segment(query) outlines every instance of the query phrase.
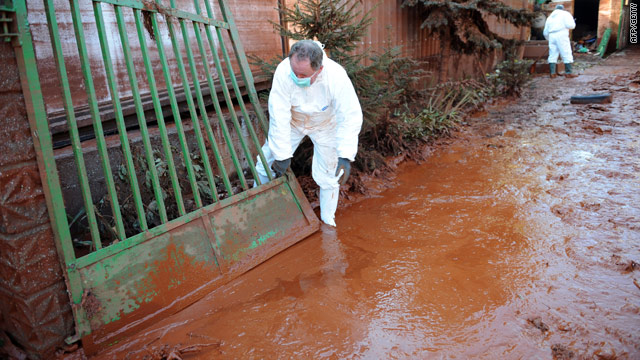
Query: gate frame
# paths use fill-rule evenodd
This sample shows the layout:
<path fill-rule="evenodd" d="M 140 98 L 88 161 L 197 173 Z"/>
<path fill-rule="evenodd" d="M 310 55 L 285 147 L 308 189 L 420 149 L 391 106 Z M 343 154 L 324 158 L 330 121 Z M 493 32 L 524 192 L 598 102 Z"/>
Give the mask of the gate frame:
<path fill-rule="evenodd" d="M 15 12 L 17 32 L 14 44 L 21 82 L 39 170 L 56 245 L 74 315 L 76 333 L 64 340 L 70 344 L 82 339 L 90 346 L 99 345 L 90 335 L 94 332 L 83 304 L 88 296 L 79 269 L 119 253 L 132 249 L 141 244 L 196 220 L 203 219 L 217 211 L 234 206 L 263 192 L 279 188 L 290 192 L 298 209 L 306 221 L 306 225 L 297 224 L 288 232 L 296 234 L 294 238 L 286 239 L 257 254 L 256 258 L 260 263 L 318 230 L 320 223 L 293 174 L 289 171 L 286 176 L 244 191 L 206 206 L 128 238 L 124 241 L 77 258 L 73 246 L 58 173 L 55 160 L 44 99 L 40 82 L 35 51 L 27 15 L 26 0 L 7 0 L 13 6 L 1 9 Z M 249 65 L 231 12 L 225 0 L 218 0 L 224 20 L 228 26 L 229 34 L 249 98 L 257 115 L 260 126 L 266 134 L 268 128 L 263 110 L 260 105 Z M 221 259 L 216 259 L 222 276 L 207 283 L 189 296 L 188 300 L 166 309 L 170 311 L 176 311 L 190 304 L 222 284 L 226 283 L 244 272 L 257 265 L 250 262 L 241 262 L 236 266 L 231 266 L 231 272 L 225 273 L 229 266 L 220 264 Z M 222 255 L 214 242 L 221 240 L 215 235 L 209 239 L 217 257 Z M 127 334 L 155 319 L 155 317 L 138 323 L 133 327 L 126 330 Z M 125 334 L 121 333 L 100 342 L 104 344 L 111 343 Z M 92 0 L 93 3 L 113 3 L 119 0 Z M 216 231 L 204 222 L 205 231 L 210 234 Z M 230 72 L 234 90 L 238 88 L 233 72 Z M 217 96 L 214 91 L 211 96 Z M 121 0 L 124 4 L 129 1 Z"/>

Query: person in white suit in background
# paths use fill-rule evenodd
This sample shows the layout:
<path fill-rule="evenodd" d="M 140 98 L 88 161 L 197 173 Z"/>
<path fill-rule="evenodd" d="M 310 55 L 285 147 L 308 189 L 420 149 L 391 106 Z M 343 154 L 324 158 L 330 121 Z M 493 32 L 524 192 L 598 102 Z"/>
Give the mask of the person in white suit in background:
<path fill-rule="evenodd" d="M 558 57 L 560 55 L 565 65 L 565 76 L 571 78 L 576 77 L 572 70 L 573 59 L 571 43 L 569 37 L 569 31 L 576 27 L 575 21 L 572 15 L 567 11 L 565 11 L 563 5 L 557 5 L 555 10 L 547 18 L 543 32 L 544 37 L 549 41 L 549 53 L 548 60 L 550 67 L 550 77 L 553 78 L 557 77 L 556 68 Z"/>

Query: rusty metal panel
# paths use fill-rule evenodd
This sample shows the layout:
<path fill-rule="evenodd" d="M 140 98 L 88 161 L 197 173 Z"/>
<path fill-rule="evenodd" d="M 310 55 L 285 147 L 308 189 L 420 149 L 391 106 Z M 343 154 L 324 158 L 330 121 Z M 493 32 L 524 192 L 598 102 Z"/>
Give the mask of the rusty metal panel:
<path fill-rule="evenodd" d="M 86 353 L 91 354 L 138 330 L 147 324 L 187 306 L 212 290 L 240 275 L 317 230 L 320 222 L 311 209 L 294 177 L 289 175 L 252 189 L 242 194 L 205 208 L 200 214 L 184 223 L 183 219 L 178 219 L 170 224 L 168 231 L 137 245 L 134 251 L 121 251 L 79 269 L 85 291 L 81 305 L 86 313 L 91 325 L 91 333 L 82 338 Z"/>
<path fill-rule="evenodd" d="M 91 326 L 93 343 L 100 344 L 119 335 L 115 329 L 135 327 L 157 316 L 179 299 L 192 293 L 204 284 L 221 277 L 215 258 L 215 254 L 201 219 L 181 226 L 138 245 L 134 251 L 122 251 L 79 270 L 85 291 L 82 304 Z"/>
<path fill-rule="evenodd" d="M 264 251 L 273 252 L 272 247 L 278 245 L 279 239 L 296 238 L 300 236 L 299 232 L 304 230 L 309 224 L 287 182 L 257 194 L 227 211 L 214 213 L 209 219 L 215 236 L 216 244 L 220 251 L 221 256 L 220 260 L 221 266 L 231 272 L 240 271 L 256 261 L 256 257 L 263 258 L 269 255 Z M 253 214 L 262 214 L 259 216 L 250 216 Z"/>

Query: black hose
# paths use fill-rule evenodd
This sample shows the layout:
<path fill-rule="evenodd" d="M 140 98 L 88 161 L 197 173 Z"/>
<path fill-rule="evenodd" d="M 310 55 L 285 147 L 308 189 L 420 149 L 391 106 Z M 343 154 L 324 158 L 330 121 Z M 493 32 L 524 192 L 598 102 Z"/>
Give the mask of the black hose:
<path fill-rule="evenodd" d="M 605 94 L 583 95 L 578 95 L 572 96 L 570 100 L 571 104 L 587 104 L 608 103 L 612 103 L 612 93 L 603 93 Z"/>

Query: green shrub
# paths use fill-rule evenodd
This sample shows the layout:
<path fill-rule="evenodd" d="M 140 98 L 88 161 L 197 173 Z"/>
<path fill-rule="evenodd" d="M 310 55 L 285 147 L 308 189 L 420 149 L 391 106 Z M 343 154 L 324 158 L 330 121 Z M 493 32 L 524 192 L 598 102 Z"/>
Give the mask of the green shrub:
<path fill-rule="evenodd" d="M 523 87 L 530 79 L 530 68 L 532 64 L 532 60 L 526 60 L 510 59 L 501 62 L 492 73 L 486 75 L 486 80 L 491 86 L 494 95 L 519 96 Z"/>
<path fill-rule="evenodd" d="M 495 91 L 494 81 L 507 82 L 503 77 L 486 82 L 468 79 L 462 81 L 448 82 L 429 87 L 428 80 L 433 80 L 433 75 L 423 70 L 424 64 L 414 59 L 400 56 L 400 47 L 383 49 L 382 53 L 373 54 L 367 51 L 357 54 L 353 52 L 371 24 L 371 10 L 364 12 L 362 2 L 354 0 L 300 0 L 290 8 L 281 9 L 280 14 L 287 27 L 272 23 L 276 31 L 282 36 L 292 39 L 316 39 L 325 44 L 330 57 L 342 65 L 352 81 L 363 110 L 364 119 L 359 138 L 359 149 L 354 165 L 353 178 L 358 178 L 358 171 L 370 173 L 386 168 L 385 156 L 402 154 L 415 155 L 422 145 L 434 137 L 446 134 L 461 120 L 463 112 L 471 108 L 480 108 Z M 293 171 L 299 175 L 309 174 L 313 152 L 312 142 L 305 138 L 296 151 L 292 164 Z M 266 60 L 250 56 L 253 63 L 259 66 L 265 74 L 272 76 L 282 57 Z M 500 91 L 512 91 L 500 85 Z M 508 72 L 512 67 L 507 66 L 502 72 Z"/>
<path fill-rule="evenodd" d="M 419 142 L 423 143 L 433 137 L 445 134 L 461 120 L 463 110 L 476 105 L 482 95 L 479 91 L 480 87 L 462 83 L 463 82 L 449 82 L 436 87 L 429 92 L 426 100 L 421 103 L 417 111 L 412 111 L 409 106 L 405 106 L 396 110 L 394 115 L 400 120 L 400 127 L 403 131 L 403 137 L 406 141 Z"/>

